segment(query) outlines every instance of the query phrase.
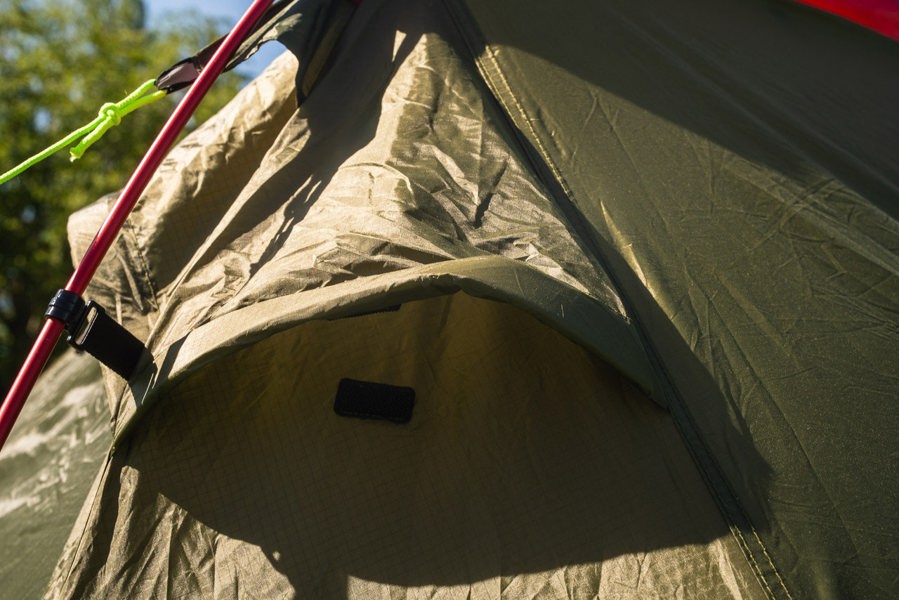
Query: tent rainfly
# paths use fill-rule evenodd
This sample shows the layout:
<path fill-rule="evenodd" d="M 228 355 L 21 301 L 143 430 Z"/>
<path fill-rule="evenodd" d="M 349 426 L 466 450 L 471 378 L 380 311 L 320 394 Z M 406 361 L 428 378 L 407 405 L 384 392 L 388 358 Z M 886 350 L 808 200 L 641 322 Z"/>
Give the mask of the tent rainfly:
<path fill-rule="evenodd" d="M 571 0 L 561 3 L 530 0 L 283 0 L 241 52 L 274 38 L 290 50 L 219 113 L 170 151 L 86 292 L 147 346 L 144 362 L 128 381 L 72 352 L 46 371 L 0 459 L 0 597 L 123 598 L 587 599 L 598 598 L 871 599 L 899 597 L 899 368 L 899 77 L 899 45 L 887 37 L 791 2 L 744 0 Z M 68 231 L 76 260 L 83 253 L 115 198 L 107 197 L 72 216 Z"/>

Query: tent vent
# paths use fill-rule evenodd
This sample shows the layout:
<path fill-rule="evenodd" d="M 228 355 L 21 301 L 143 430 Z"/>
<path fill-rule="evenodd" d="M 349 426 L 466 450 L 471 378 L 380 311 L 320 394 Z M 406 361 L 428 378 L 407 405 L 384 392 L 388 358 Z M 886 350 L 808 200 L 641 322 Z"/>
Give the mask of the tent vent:
<path fill-rule="evenodd" d="M 334 405 L 335 413 L 341 416 L 353 417 L 367 419 L 377 419 L 390 421 L 396 423 L 407 423 L 411 420 L 415 397 L 413 388 L 395 386 L 386 384 L 362 381 L 343 378 L 339 383 Z"/>

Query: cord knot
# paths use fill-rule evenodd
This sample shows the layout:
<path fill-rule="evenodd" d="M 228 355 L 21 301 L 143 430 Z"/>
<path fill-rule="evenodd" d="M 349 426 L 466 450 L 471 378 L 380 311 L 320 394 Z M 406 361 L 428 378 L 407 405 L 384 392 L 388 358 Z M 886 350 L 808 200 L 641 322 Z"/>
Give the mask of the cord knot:
<path fill-rule="evenodd" d="M 71 133 L 51 146 L 26 160 L 7 172 L 0 174 L 0 185 L 15 177 L 34 165 L 60 150 L 75 144 L 70 150 L 70 160 L 74 161 L 80 158 L 89 147 L 103 136 L 105 132 L 119 124 L 124 116 L 145 105 L 160 99 L 165 96 L 167 92 L 163 90 L 153 91 L 155 87 L 155 80 L 148 80 L 133 92 L 117 103 L 104 103 L 93 121 Z"/>
<path fill-rule="evenodd" d="M 121 114 L 118 105 L 114 103 L 104 103 L 102 106 L 98 114 L 99 116 L 111 121 L 111 126 L 118 126 L 121 121 Z"/>

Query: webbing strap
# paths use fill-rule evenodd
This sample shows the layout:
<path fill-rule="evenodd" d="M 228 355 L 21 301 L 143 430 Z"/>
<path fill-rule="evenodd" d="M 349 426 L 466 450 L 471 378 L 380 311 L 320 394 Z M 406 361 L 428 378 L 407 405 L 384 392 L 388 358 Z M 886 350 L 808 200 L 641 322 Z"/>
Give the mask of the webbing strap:
<path fill-rule="evenodd" d="M 161 73 L 155 80 L 155 86 L 159 89 L 170 93 L 185 88 L 193 83 L 211 59 L 225 38 L 221 37 L 208 45 L 194 55 L 178 62 Z M 271 26 L 286 8 L 293 4 L 293 0 L 279 0 L 270 7 L 253 28 L 248 38 L 229 60 L 224 69 L 226 71 L 233 69 L 252 55 L 265 40 L 255 39 L 255 35 Z"/>
<path fill-rule="evenodd" d="M 301 0 L 279 0 L 273 3 L 226 65 L 225 70 L 231 70 L 249 58 L 267 41 L 279 40 L 300 59 L 303 84 L 299 90 L 301 97 L 306 95 L 323 68 L 325 60 L 356 7 L 360 5 L 362 0 L 319 1 L 317 9 L 313 2 Z M 172 92 L 188 86 L 197 78 L 222 42 L 223 38 L 213 42 L 192 56 L 182 60 L 164 71 L 156 78 L 155 85 L 158 89 Z M 304 21 L 317 21 L 315 15 L 330 17 L 317 19 L 327 24 L 324 28 L 313 27 L 306 36 L 295 36 L 305 40 L 310 54 L 315 50 L 313 57 L 290 46 L 287 39 L 296 28 L 301 27 L 297 24 L 296 17 L 307 12 L 311 15 Z M 313 76 L 304 76 L 307 70 L 313 71 Z"/>
<path fill-rule="evenodd" d="M 62 322 L 69 335 L 67 342 L 78 351 L 86 351 L 127 381 L 135 371 L 146 350 L 144 344 L 114 319 L 99 305 L 92 301 L 86 303 L 79 295 L 61 288 L 48 305 L 45 317 L 57 319 Z"/>

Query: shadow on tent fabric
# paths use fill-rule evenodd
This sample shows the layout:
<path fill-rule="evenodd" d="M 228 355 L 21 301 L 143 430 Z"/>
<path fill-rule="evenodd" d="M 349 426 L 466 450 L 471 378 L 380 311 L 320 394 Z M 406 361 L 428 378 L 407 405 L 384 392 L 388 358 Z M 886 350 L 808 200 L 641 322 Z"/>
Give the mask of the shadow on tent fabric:
<path fill-rule="evenodd" d="M 561 189 L 555 196 L 569 199 L 601 239 L 595 241 L 636 317 L 650 332 L 669 374 L 753 521 L 766 522 L 763 553 L 773 556 L 794 594 L 839 598 L 894 597 L 896 529 L 890 499 L 896 497 L 897 479 L 884 476 L 896 447 L 895 428 L 882 417 L 891 410 L 897 381 L 889 356 L 896 355 L 895 327 L 897 211 L 897 120 L 892 118 L 899 95 L 899 45 L 850 24 L 780 2 L 698 2 L 686 7 L 652 1 L 566 4 L 565 12 L 545 4 L 466 1 L 458 12 L 482 72 L 530 146 L 529 152 Z M 752 460 L 741 465 L 744 450 L 773 466 L 756 483 Z M 752 437 L 731 447 L 728 433 L 743 420 Z"/>
<path fill-rule="evenodd" d="M 736 577 L 745 593 L 755 596 L 738 551 L 667 413 L 606 364 L 517 308 L 460 295 L 404 304 L 399 311 L 304 324 L 236 352 L 188 376 L 162 398 L 116 455 L 111 470 L 118 475 L 106 486 L 98 506 L 104 517 L 93 537 L 93 564 L 82 567 L 84 573 L 104 573 L 106 592 L 147 595 L 164 576 L 175 594 L 253 593 L 277 595 L 290 590 L 302 597 L 364 597 L 378 588 L 469 587 L 520 598 L 530 586 L 546 587 L 536 597 L 585 596 L 642 580 L 633 593 L 666 596 L 678 590 L 724 598 L 733 592 L 726 580 Z M 336 416 L 332 408 L 336 382 L 343 377 L 401 383 L 416 389 L 416 404 L 412 422 L 401 425 Z"/>
<path fill-rule="evenodd" d="M 657 589 L 689 580 L 716 598 L 727 586 L 706 572 L 714 554 L 730 569 L 741 570 L 728 525 L 721 517 L 668 414 L 605 363 L 518 310 L 455 298 L 409 304 L 397 313 L 305 324 L 205 366 L 163 393 L 133 434 L 118 448 L 98 502 L 90 547 L 79 569 L 89 578 L 99 572 L 125 596 L 158 586 L 201 593 L 219 577 L 233 582 L 277 570 L 288 587 L 316 596 L 341 597 L 350 577 L 400 586 L 461 585 L 584 566 L 595 571 L 587 586 L 603 581 L 598 564 L 619 559 L 611 573 L 644 568 L 632 557 L 664 550 L 655 567 Z M 346 78 L 330 82 L 332 92 L 344 90 L 367 109 L 345 116 L 339 104 L 306 104 L 280 138 L 270 153 L 298 144 L 304 149 L 270 171 L 250 197 L 240 199 L 223 228 L 217 229 L 180 279 L 217 257 L 268 214 L 285 217 L 246 272 L 252 274 L 265 267 L 319 202 L 323 188 L 355 151 L 373 140 L 379 123 L 381 82 L 361 101 L 367 82 Z M 387 424 L 341 421 L 330 410 L 335 384 L 342 377 L 382 380 L 386 374 L 410 376 L 421 401 L 410 430 Z M 649 298 L 636 296 L 645 318 L 654 314 L 669 345 L 683 350 L 680 367 L 706 396 L 736 456 L 762 482 L 757 493 L 763 496 L 766 467 L 713 379 Z M 422 26 L 411 9 L 399 40 L 390 32 L 366 59 L 376 66 L 366 76 L 383 79 L 427 33 L 454 39 L 455 34 Z M 302 280 L 288 272 L 278 286 L 246 301 L 303 290 Z M 231 288 L 205 316 L 241 307 Z M 349 131 L 338 143 L 321 124 L 339 122 Z M 175 288 L 169 307 L 190 301 L 195 290 Z M 313 154 L 328 158 L 313 172 L 299 157 Z M 677 560 L 678 553 L 698 548 L 705 560 Z M 176 328 L 162 317 L 156 325 L 160 340 Z M 481 391 L 476 385 L 495 379 L 494 390 Z M 416 10 L 443 16 L 436 4 Z M 215 574 L 219 561 L 234 572 Z M 641 287 L 636 278 L 623 282 L 635 290 Z M 483 401 L 453 404 L 462 397 Z M 621 260 L 608 248 L 606 260 Z"/>
<path fill-rule="evenodd" d="M 892 76 L 899 61 L 899 43 L 855 25 L 789 1 L 703 0 L 688 7 L 654 0 L 568 3 L 561 14 L 555 5 L 533 2 L 509 11 L 505 4 L 465 0 L 493 46 L 517 48 L 548 66 L 542 74 L 538 68 L 527 72 L 531 80 L 513 79 L 511 84 L 538 98 L 592 104 L 596 119 L 609 119 L 609 127 L 616 127 L 602 100 L 576 84 L 579 79 L 754 162 L 797 180 L 815 184 L 818 169 L 826 172 L 894 218 L 899 217 L 899 151 L 894 141 L 899 135 L 895 109 L 899 102 L 899 82 Z M 575 136 L 579 124 L 568 123 L 556 113 L 546 125 L 565 131 L 569 138 L 559 138 L 559 152 L 595 153 L 597 147 Z M 553 73 L 559 68 L 573 76 L 570 80 Z"/>

